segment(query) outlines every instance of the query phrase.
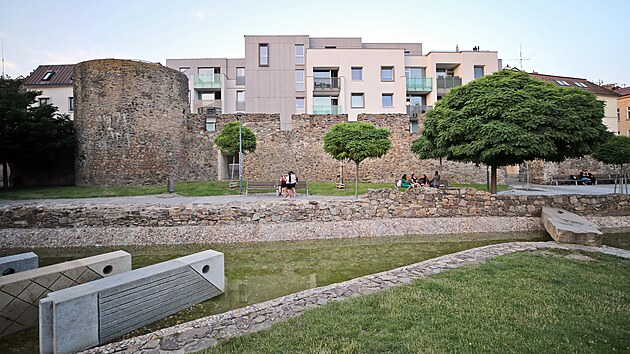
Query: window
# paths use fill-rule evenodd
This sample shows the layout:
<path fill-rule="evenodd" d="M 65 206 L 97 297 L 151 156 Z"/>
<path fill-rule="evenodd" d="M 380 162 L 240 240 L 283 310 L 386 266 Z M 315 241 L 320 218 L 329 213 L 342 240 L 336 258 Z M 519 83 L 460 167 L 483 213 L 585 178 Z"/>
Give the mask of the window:
<path fill-rule="evenodd" d="M 245 85 L 245 68 L 243 67 L 237 67 L 236 70 L 236 85 Z"/>
<path fill-rule="evenodd" d="M 351 70 L 351 76 L 353 81 L 362 81 L 362 67 L 352 67 Z"/>
<path fill-rule="evenodd" d="M 206 118 L 205 123 L 205 130 L 210 132 L 215 131 L 216 131 L 216 123 L 215 118 Z"/>
<path fill-rule="evenodd" d="M 351 107 L 354 108 L 364 108 L 364 94 L 362 93 L 352 93 L 351 96 Z"/>
<path fill-rule="evenodd" d="M 336 45 L 327 45 L 323 48 L 328 49 L 335 49 L 337 48 Z"/>
<path fill-rule="evenodd" d="M 564 86 L 569 86 L 569 85 L 566 81 L 562 80 L 555 80 L 559 85 Z"/>
<path fill-rule="evenodd" d="M 54 71 L 50 70 L 46 72 L 46 73 L 41 80 L 44 81 L 49 81 L 55 73 Z"/>
<path fill-rule="evenodd" d="M 301 111 L 303 111 L 305 108 L 305 98 L 303 97 L 297 97 L 296 100 L 296 110 Z"/>
<path fill-rule="evenodd" d="M 184 74 L 188 74 L 188 72 L 190 68 L 191 67 L 179 67 L 179 71 Z"/>
<path fill-rule="evenodd" d="M 629 120 L 630 120 L 630 106 L 628 107 L 627 108 L 627 114 L 626 119 Z"/>
<path fill-rule="evenodd" d="M 420 67 L 406 67 L 405 70 L 405 76 L 408 78 L 425 78 L 426 68 Z"/>
<path fill-rule="evenodd" d="M 617 108 L 617 116 L 618 122 L 620 119 L 620 110 L 621 109 Z"/>
<path fill-rule="evenodd" d="M 268 44 L 259 44 L 259 66 L 267 66 L 269 65 L 268 56 L 268 48 L 269 50 Z"/>
<path fill-rule="evenodd" d="M 304 45 L 302 44 L 296 44 L 295 47 L 295 64 L 298 65 L 303 65 L 304 63 Z"/>
<path fill-rule="evenodd" d="M 295 79 L 296 87 L 296 91 L 305 91 L 304 72 L 304 70 L 296 70 L 295 73 Z"/>
<path fill-rule="evenodd" d="M 38 99 L 39 105 L 40 106 L 44 105 L 48 105 L 51 104 L 51 99 L 46 97 L 42 97 Z"/>
<path fill-rule="evenodd" d="M 203 76 L 209 76 L 220 73 L 220 68 L 208 67 L 200 67 L 196 70 L 198 71 L 198 75 Z"/>
<path fill-rule="evenodd" d="M 68 111 L 73 111 L 74 109 L 74 99 L 73 97 L 69 97 L 68 100 Z"/>
<path fill-rule="evenodd" d="M 484 76 L 484 66 L 474 66 L 474 77 L 475 79 L 480 78 Z"/>
<path fill-rule="evenodd" d="M 585 88 L 589 87 L 588 86 L 581 82 L 574 81 L 573 83 L 577 86 L 580 87 Z"/>
<path fill-rule="evenodd" d="M 415 134 L 419 133 L 418 132 L 418 121 L 416 120 L 411 120 L 410 123 L 410 133 Z"/>
<path fill-rule="evenodd" d="M 245 109 L 245 91 L 236 91 L 236 110 L 239 111 L 244 111 Z"/>
<path fill-rule="evenodd" d="M 393 107 L 393 94 L 389 93 L 386 93 L 382 94 L 382 107 L 385 108 L 389 108 Z"/>
<path fill-rule="evenodd" d="M 198 100 L 204 100 L 208 101 L 209 100 L 213 100 L 217 99 L 215 95 L 219 93 L 217 92 L 211 92 L 197 91 Z"/>
<path fill-rule="evenodd" d="M 394 81 L 394 78 L 393 67 L 381 67 L 381 81 Z"/>

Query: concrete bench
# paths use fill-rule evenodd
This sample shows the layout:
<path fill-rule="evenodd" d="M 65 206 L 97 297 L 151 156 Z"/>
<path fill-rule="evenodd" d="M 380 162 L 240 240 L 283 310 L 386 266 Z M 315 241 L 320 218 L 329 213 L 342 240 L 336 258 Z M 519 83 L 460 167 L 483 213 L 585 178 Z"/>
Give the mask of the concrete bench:
<path fill-rule="evenodd" d="M 264 190 L 275 191 L 273 192 L 277 194 L 278 188 L 278 182 L 272 181 L 255 181 L 251 180 L 253 181 L 247 181 L 246 189 L 245 191 L 245 195 L 247 196 L 250 190 Z"/>

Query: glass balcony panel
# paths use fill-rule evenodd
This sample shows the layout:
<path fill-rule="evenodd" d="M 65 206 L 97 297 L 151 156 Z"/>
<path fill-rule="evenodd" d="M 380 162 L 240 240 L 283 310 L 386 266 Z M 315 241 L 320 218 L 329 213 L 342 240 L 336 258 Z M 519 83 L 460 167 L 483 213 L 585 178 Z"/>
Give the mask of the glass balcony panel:
<path fill-rule="evenodd" d="M 432 77 L 408 77 L 406 79 L 407 91 L 416 92 L 428 92 L 432 91 Z"/>
<path fill-rule="evenodd" d="M 331 106 L 313 106 L 313 114 L 341 114 L 341 106 L 333 105 L 329 105 Z"/>
<path fill-rule="evenodd" d="M 340 87 L 340 78 L 336 77 L 321 78 L 315 77 L 314 80 L 314 90 L 317 91 L 339 91 Z"/>
<path fill-rule="evenodd" d="M 221 89 L 221 74 L 212 74 L 208 75 L 194 75 L 194 89 Z"/>
<path fill-rule="evenodd" d="M 455 76 L 446 76 L 444 77 L 438 77 L 437 80 L 437 84 L 438 94 L 445 94 L 449 92 L 452 88 L 457 87 L 462 85 L 462 81 L 461 77 Z"/>

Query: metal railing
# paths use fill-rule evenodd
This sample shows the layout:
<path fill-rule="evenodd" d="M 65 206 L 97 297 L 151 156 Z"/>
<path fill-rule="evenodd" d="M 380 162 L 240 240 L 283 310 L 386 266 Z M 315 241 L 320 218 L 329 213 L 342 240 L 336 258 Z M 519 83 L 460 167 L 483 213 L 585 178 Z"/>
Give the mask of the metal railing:
<path fill-rule="evenodd" d="M 410 105 L 412 106 L 407 106 L 407 113 L 409 117 L 416 117 L 420 116 L 424 114 L 433 108 L 433 106 L 421 105 Z"/>
<path fill-rule="evenodd" d="M 339 91 L 340 89 L 340 78 L 336 77 L 333 77 L 329 78 L 314 78 L 314 90 L 317 91 Z"/>
<path fill-rule="evenodd" d="M 432 91 L 432 77 L 406 77 L 406 83 L 407 91 L 416 92 L 428 92 Z"/>
<path fill-rule="evenodd" d="M 222 74 L 211 74 L 209 75 L 193 75 L 194 81 L 194 89 L 206 89 L 221 88 L 221 80 Z"/>
<path fill-rule="evenodd" d="M 461 77 L 455 76 L 448 76 L 446 77 L 439 77 L 437 78 L 436 87 L 438 91 L 438 94 L 443 94 L 447 93 L 451 89 L 462 85 L 462 81 Z"/>
<path fill-rule="evenodd" d="M 313 106 L 313 114 L 341 114 L 342 110 L 341 111 L 341 106 L 336 105 L 333 105 L 329 106 Z"/>

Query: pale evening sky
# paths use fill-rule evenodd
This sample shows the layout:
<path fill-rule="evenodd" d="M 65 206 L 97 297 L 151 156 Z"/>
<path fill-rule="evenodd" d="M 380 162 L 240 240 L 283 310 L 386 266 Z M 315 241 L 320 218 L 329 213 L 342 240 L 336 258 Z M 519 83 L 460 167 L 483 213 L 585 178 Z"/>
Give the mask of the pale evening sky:
<path fill-rule="evenodd" d="M 523 50 L 523 68 L 527 71 L 536 70 L 540 73 L 585 78 L 589 81 L 630 85 L 630 41 L 627 34 L 630 0 L 587 1 L 583 0 L 472 1 L 458 0 L 364 1 L 326 0 L 309 1 L 289 0 L 276 1 L 110 0 L 97 1 L 79 0 L 0 0 L 0 36 L 3 40 L 5 73 L 11 77 L 26 76 L 40 64 L 71 64 L 90 59 L 107 58 L 139 59 L 163 63 L 168 58 L 236 58 L 244 56 L 244 35 L 304 34 L 314 37 L 362 37 L 364 42 L 422 42 L 424 54 L 432 50 L 470 49 L 477 45 L 483 50 L 497 50 L 505 65 L 519 66 L 519 44 Z"/>

